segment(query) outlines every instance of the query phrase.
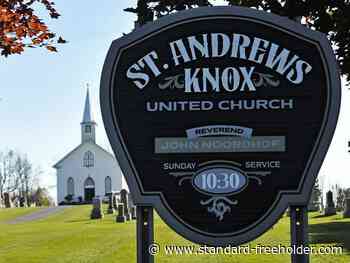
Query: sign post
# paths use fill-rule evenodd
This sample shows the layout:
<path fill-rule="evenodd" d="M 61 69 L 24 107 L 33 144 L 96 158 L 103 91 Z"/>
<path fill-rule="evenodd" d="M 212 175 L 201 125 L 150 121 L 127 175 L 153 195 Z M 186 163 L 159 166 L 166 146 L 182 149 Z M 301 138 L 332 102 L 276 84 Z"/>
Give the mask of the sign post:
<path fill-rule="evenodd" d="M 154 207 L 162 219 L 179 234 L 194 242 L 214 246 L 238 245 L 251 241 L 271 228 L 283 214 L 287 207 L 291 206 L 293 245 L 306 244 L 306 208 L 312 188 L 331 141 L 336 126 L 340 104 L 340 79 L 335 58 L 330 44 L 325 35 L 311 30 L 286 18 L 253 9 L 234 7 L 208 7 L 184 11 L 158 19 L 113 42 L 108 53 L 102 73 L 100 99 L 104 123 L 110 142 L 125 176 L 135 203 L 139 205 L 139 230 L 144 222 L 151 220 L 143 206 Z M 138 234 L 143 245 L 151 240 L 146 227 Z M 296 256 L 298 263 L 307 258 Z"/>
<path fill-rule="evenodd" d="M 136 208 L 137 222 L 136 226 L 137 240 L 137 263 L 154 263 L 154 255 L 150 253 L 149 249 L 152 244 L 154 240 L 154 234 L 153 207 L 149 206 L 137 205 Z M 139 20 L 135 22 L 135 29 L 140 28 L 140 25 L 145 23 L 147 21 L 139 21 Z M 147 15 L 150 21 L 154 20 L 153 19 L 153 13 Z M 143 1 L 138 1 L 138 7 L 142 7 Z"/>
<path fill-rule="evenodd" d="M 153 242 L 154 238 L 154 233 L 153 226 L 154 228 L 153 219 L 153 208 L 145 206 L 137 206 L 137 263 L 154 263 L 154 256 L 148 251 L 150 246 Z"/>
<path fill-rule="evenodd" d="M 291 206 L 290 209 L 291 231 L 291 244 L 292 248 L 299 248 L 297 247 L 307 248 L 308 244 L 308 211 L 307 206 Z M 309 263 L 309 254 L 307 253 L 297 254 L 299 253 L 293 253 L 291 256 L 291 263 Z"/>

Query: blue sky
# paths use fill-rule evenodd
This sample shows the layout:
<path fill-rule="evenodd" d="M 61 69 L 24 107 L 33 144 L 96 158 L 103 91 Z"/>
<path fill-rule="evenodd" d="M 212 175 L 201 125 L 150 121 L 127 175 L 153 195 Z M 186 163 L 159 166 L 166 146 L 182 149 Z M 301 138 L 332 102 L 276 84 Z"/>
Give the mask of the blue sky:
<path fill-rule="evenodd" d="M 55 170 L 51 168 L 53 164 L 80 143 L 80 127 L 86 90 L 86 83 L 90 83 L 92 99 L 96 118 L 99 125 L 97 129 L 97 141 L 103 147 L 110 149 L 108 141 L 103 127 L 98 99 L 100 74 L 105 57 L 111 41 L 130 31 L 136 18 L 133 14 L 122 12 L 124 8 L 134 5 L 136 1 L 115 1 L 110 0 L 90 1 L 76 0 L 72 1 L 56 1 L 57 8 L 62 15 L 59 20 L 50 21 L 51 28 L 70 42 L 59 47 L 59 53 L 49 53 L 45 50 L 37 49 L 30 50 L 19 56 L 14 56 L 7 58 L 0 58 L 0 151 L 6 149 L 15 149 L 27 154 L 34 164 L 41 167 L 44 172 L 40 179 L 43 186 L 52 186 L 56 183 Z M 347 173 L 347 166 L 350 160 L 350 155 L 347 151 L 347 142 L 350 136 L 349 131 L 350 126 L 344 115 L 350 111 L 349 90 L 343 85 L 343 102 L 339 124 L 332 145 L 321 172 L 324 184 L 339 183 L 350 187 L 350 177 Z M 50 190 L 55 196 L 55 188 Z"/>
<path fill-rule="evenodd" d="M 45 50 L 39 49 L 30 50 L 19 56 L 12 56 L 8 58 L 0 58 L 0 75 L 1 79 L 0 88 L 0 150 L 9 149 L 15 149 L 27 154 L 34 164 L 41 167 L 44 172 L 41 179 L 42 185 L 55 185 L 55 171 L 50 167 L 68 152 L 80 143 L 80 127 L 86 90 L 86 83 L 90 83 L 91 93 L 97 121 L 99 125 L 97 131 L 97 141 L 104 147 L 108 148 L 108 141 L 105 134 L 99 109 L 98 99 L 100 74 L 105 57 L 111 41 L 130 31 L 136 17 L 132 14 L 122 12 L 124 8 L 134 5 L 134 1 L 114 1 L 110 0 L 90 1 L 75 0 L 73 1 L 55 1 L 57 8 L 62 16 L 57 20 L 50 21 L 50 25 L 53 31 L 58 33 L 68 40 L 68 44 L 59 46 L 59 53 L 49 53 Z"/>

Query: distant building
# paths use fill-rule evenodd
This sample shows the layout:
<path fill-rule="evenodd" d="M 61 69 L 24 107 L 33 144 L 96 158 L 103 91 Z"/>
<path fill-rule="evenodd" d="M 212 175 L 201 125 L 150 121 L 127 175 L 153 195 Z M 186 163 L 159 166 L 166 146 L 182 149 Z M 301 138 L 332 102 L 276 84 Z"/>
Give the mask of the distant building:
<path fill-rule="evenodd" d="M 79 200 L 89 202 L 96 196 L 104 197 L 107 193 L 118 192 L 125 186 L 121 170 L 115 158 L 111 153 L 104 149 L 96 143 L 96 123 L 93 116 L 90 102 L 89 91 L 87 89 L 83 119 L 81 123 L 81 143 L 53 166 L 57 172 L 57 198 L 58 204 L 70 197 L 77 201 Z"/>

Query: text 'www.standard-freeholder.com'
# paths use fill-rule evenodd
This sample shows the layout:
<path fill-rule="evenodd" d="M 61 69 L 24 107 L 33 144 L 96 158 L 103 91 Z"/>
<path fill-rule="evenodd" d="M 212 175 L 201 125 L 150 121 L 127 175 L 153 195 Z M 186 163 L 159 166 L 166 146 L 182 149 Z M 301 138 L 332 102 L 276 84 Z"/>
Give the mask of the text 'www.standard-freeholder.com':
<path fill-rule="evenodd" d="M 191 246 L 167 245 L 161 246 L 156 243 L 154 243 L 149 246 L 148 251 L 150 255 L 156 255 L 162 253 L 166 255 L 241 255 L 260 254 L 277 255 L 281 254 L 296 255 L 306 254 L 311 255 L 328 255 L 343 254 L 343 248 L 339 246 L 320 246 L 316 247 L 306 246 L 283 246 L 285 245 L 268 246 L 259 244 L 252 246 L 249 245 L 245 246 L 240 246 L 236 247 L 232 246 L 222 247 L 212 247 L 204 245 L 202 246 Z"/>

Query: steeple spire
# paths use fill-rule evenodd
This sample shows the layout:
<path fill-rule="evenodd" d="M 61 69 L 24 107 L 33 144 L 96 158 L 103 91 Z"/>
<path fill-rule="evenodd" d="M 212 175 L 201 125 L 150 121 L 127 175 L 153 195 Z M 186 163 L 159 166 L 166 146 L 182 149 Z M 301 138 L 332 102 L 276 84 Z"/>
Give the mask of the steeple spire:
<path fill-rule="evenodd" d="M 92 142 L 95 143 L 95 129 L 97 124 L 96 124 L 91 107 L 89 89 L 89 85 L 87 85 L 87 92 L 85 102 L 83 117 L 83 119 L 81 123 L 81 127 L 82 143 L 88 142 Z"/>
<path fill-rule="evenodd" d="M 91 108 L 90 100 L 89 89 L 89 85 L 87 85 L 87 92 L 85 102 L 84 112 L 83 117 L 82 123 L 86 123 L 93 122 L 95 123 L 94 117 Z"/>

